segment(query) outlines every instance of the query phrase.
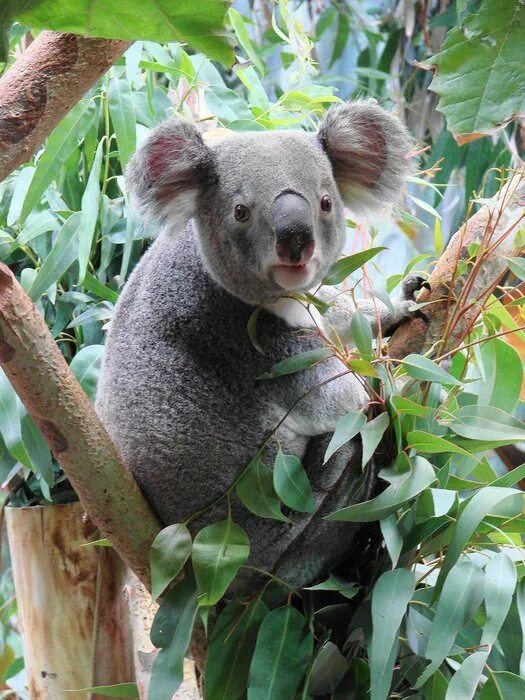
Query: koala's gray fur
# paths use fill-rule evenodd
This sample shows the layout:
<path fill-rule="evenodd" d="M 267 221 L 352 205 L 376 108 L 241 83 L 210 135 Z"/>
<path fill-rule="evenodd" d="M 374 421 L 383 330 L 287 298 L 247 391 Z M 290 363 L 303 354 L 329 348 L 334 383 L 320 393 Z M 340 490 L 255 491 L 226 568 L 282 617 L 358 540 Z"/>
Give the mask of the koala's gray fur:
<path fill-rule="evenodd" d="M 316 134 L 292 131 L 243 133 L 208 147 L 192 125 L 175 118 L 156 128 L 131 161 L 126 177 L 132 198 L 143 217 L 160 221 L 164 228 L 132 274 L 121 297 L 107 339 L 105 356 L 96 405 L 124 460 L 164 524 L 182 521 L 209 505 L 227 490 L 293 403 L 311 388 L 346 370 L 334 357 L 307 371 L 270 380 L 256 379 L 275 363 L 300 352 L 322 346 L 322 339 L 311 329 L 312 321 L 298 302 L 283 298 L 290 289 L 316 289 L 342 250 L 346 233 L 344 207 L 378 209 L 400 197 L 407 172 L 410 140 L 402 124 L 369 100 L 333 108 Z M 250 564 L 272 571 L 295 585 L 306 585 L 344 557 L 355 529 L 352 524 L 322 521 L 322 516 L 364 496 L 366 489 L 355 442 L 340 450 L 323 466 L 323 452 L 339 418 L 351 409 L 366 407 L 367 394 L 354 375 L 346 374 L 315 389 L 300 401 L 276 433 L 283 452 L 302 458 L 312 483 L 317 509 L 315 514 L 292 514 L 293 524 L 258 518 L 233 497 L 232 516 L 247 531 L 251 541 Z M 408 290 L 392 312 L 378 302 L 359 305 L 375 326 L 380 321 L 384 330 L 406 315 L 412 290 Z M 347 332 L 354 303 L 343 294 L 321 321 L 326 332 Z M 245 329 L 256 304 L 265 308 L 257 322 L 257 335 L 264 354 L 253 347 Z M 226 504 L 221 502 L 192 524 L 194 530 L 226 516 Z M 283 240 L 283 256 L 289 256 L 298 239 L 302 264 L 282 263 L 275 240 Z M 248 222 L 235 220 L 238 204 L 251 210 Z M 274 438 L 266 449 L 266 463 L 271 465 L 278 445 Z M 331 212 L 320 208 L 321 199 L 331 199 Z M 333 298 L 333 288 L 322 288 L 318 295 Z M 306 261 L 306 241 L 315 253 Z"/>

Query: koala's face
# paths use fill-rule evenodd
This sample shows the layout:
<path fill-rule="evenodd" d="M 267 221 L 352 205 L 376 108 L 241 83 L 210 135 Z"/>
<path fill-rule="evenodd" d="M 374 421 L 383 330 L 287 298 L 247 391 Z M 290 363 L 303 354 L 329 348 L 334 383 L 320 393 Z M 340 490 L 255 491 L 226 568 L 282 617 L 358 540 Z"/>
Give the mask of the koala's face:
<path fill-rule="evenodd" d="M 218 283 L 234 295 L 251 304 L 267 304 L 290 292 L 311 289 L 320 284 L 329 267 L 340 255 L 345 239 L 345 204 L 356 210 L 379 209 L 398 198 L 408 171 L 406 155 L 410 149 L 410 140 L 401 124 L 371 101 L 350 103 L 330 111 L 317 134 L 295 131 L 239 133 L 209 148 L 193 126 L 181 120 L 172 120 L 158 126 L 132 160 L 127 173 L 130 190 L 136 204 L 145 214 L 163 220 L 167 231 L 176 234 L 189 218 L 193 218 L 203 258 L 210 273 Z"/>
<path fill-rule="evenodd" d="M 217 183 L 205 190 L 197 200 L 195 218 L 202 254 L 213 277 L 229 291 L 249 303 L 260 304 L 276 300 L 286 292 L 307 289 L 319 284 L 330 266 L 340 254 L 344 243 L 345 221 L 342 201 L 332 173 L 332 167 L 316 136 L 302 132 L 255 132 L 236 135 L 216 145 L 213 149 L 217 179 Z"/>

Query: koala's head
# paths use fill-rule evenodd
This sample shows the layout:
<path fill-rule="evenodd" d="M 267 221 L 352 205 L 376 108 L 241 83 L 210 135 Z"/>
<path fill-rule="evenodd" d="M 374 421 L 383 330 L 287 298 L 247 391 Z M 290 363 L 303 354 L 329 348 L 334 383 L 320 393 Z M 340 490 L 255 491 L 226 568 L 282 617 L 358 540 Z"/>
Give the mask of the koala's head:
<path fill-rule="evenodd" d="M 310 289 L 318 285 L 342 251 L 346 232 L 344 205 L 359 213 L 381 209 L 399 199 L 409 167 L 410 138 L 404 126 L 371 99 L 331 108 L 316 134 L 298 131 L 252 132 L 236 134 L 224 141 L 206 145 L 193 125 L 181 119 L 171 119 L 156 128 L 132 159 L 127 172 L 129 190 L 136 207 L 148 219 L 157 219 L 163 224 L 167 235 L 176 235 L 192 217 L 203 258 L 210 274 L 226 290 L 250 304 L 266 304 L 291 291 Z"/>

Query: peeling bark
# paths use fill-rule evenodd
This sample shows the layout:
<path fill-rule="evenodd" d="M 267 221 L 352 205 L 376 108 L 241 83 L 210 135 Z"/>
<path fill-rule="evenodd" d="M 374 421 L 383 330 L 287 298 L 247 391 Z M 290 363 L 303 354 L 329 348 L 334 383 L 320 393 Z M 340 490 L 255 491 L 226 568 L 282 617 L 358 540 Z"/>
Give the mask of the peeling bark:
<path fill-rule="evenodd" d="M 124 41 L 95 39 L 43 30 L 0 80 L 0 181 L 21 164 L 28 160 L 58 123 L 127 48 L 130 44 Z"/>
<path fill-rule="evenodd" d="M 161 526 L 143 496 L 131 475 L 122 462 L 112 441 L 54 341 L 44 320 L 7 266 L 0 263 L 0 362 L 13 387 L 37 424 L 76 492 L 86 512 L 145 586 L 149 588 L 149 548 Z"/>
<path fill-rule="evenodd" d="M 506 257 L 519 254 L 514 239 L 525 218 L 525 170 L 516 173 L 495 197 L 468 220 L 453 236 L 429 278 L 430 290 L 422 289 L 417 299 L 418 303 L 431 302 L 421 310 L 427 317 L 428 323 L 420 318 L 412 318 L 400 327 L 389 342 L 389 357 L 400 359 L 411 353 L 431 352 L 434 356 L 441 355 L 459 346 L 471 330 L 485 303 L 498 284 L 508 271 Z M 469 246 L 474 243 L 480 244 L 477 256 L 483 258 L 479 264 L 469 264 L 464 271 L 458 270 L 458 264 L 469 259 Z"/>
<path fill-rule="evenodd" d="M 21 628 L 29 690 L 31 699 L 86 700 L 88 694 L 80 689 L 101 685 L 130 682 L 134 680 L 132 638 L 127 608 L 121 593 L 127 570 L 113 549 L 104 547 L 82 546 L 94 539 L 93 534 L 85 531 L 82 504 L 73 504 L 6 509 L 6 521 Z M 102 695 L 90 695 L 91 700 L 103 700 Z"/>

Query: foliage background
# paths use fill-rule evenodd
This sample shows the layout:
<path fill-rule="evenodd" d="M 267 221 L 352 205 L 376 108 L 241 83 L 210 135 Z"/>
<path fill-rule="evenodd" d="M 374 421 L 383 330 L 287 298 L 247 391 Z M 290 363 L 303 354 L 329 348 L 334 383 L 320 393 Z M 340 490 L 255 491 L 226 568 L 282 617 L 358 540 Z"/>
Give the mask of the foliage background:
<path fill-rule="evenodd" d="M 442 77 L 461 68 L 472 47 L 457 55 L 458 28 L 465 25 L 474 39 L 485 27 L 487 2 L 334 2 L 239 2 L 228 12 L 227 25 L 236 40 L 238 61 L 232 70 L 193 50 L 197 48 L 228 62 L 223 40 L 200 46 L 139 40 L 58 126 L 35 157 L 0 184 L 0 258 L 12 268 L 46 319 L 66 358 L 88 395 L 94 396 L 106 327 L 122 287 L 153 233 L 138 226 L 128 208 L 122 172 L 136 147 L 155 124 L 175 112 L 196 121 L 212 139 L 217 130 L 314 129 L 329 105 L 341 99 L 368 95 L 401 112 L 419 143 L 421 163 L 403 208 L 391 221 L 379 221 L 370 226 L 349 222 L 348 252 L 395 243 L 395 255 L 386 251 L 347 284 L 392 291 L 409 269 L 427 269 L 468 213 L 479 205 L 470 200 L 495 193 L 503 166 L 515 165 L 524 151 L 519 119 L 485 138 L 457 145 L 464 115 L 454 111 L 458 93 L 448 94 Z M 503 478 L 497 461 L 475 460 L 453 448 L 442 449 L 423 443 L 419 453 L 431 453 L 439 482 L 398 506 L 380 522 L 386 549 L 376 571 L 377 582 L 371 595 L 353 582 L 331 582 L 334 612 L 362 622 L 347 639 L 326 623 L 313 651 L 303 639 L 305 620 L 296 609 L 257 598 L 250 608 L 249 623 L 265 621 L 260 640 L 278 638 L 287 616 L 286 665 L 295 653 L 298 689 L 306 672 L 314 679 L 324 675 L 329 697 L 366 697 L 372 672 L 372 698 L 386 697 L 390 689 L 394 697 L 469 698 L 468 686 L 484 700 L 523 694 L 523 627 L 525 623 L 520 504 L 508 490 L 523 474 Z M 30 418 L 3 375 L 0 379 L 0 476 L 12 504 L 59 503 L 76 498 Z M 521 389 L 521 362 L 503 340 L 491 340 L 469 357 L 501 392 L 484 393 L 482 403 L 512 413 Z M 0 611 L 3 633 L 0 679 L 24 693 L 21 652 L 8 570 L 0 587 Z M 440 400 L 436 391 L 419 394 L 415 406 L 396 409 L 400 437 L 415 431 L 449 439 L 448 423 L 439 428 L 433 419 Z M 512 19 L 522 6 L 500 0 L 498 23 L 489 33 L 498 47 L 505 26 L 514 46 L 521 34 Z M 17 57 L 31 27 L 40 26 L 32 14 L 9 28 L 8 65 Z M 516 326 L 516 320 L 494 299 L 479 334 Z M 433 77 L 428 64 L 440 49 L 441 79 L 432 84 L 452 104 L 446 110 L 449 129 L 429 87 Z M 236 602 L 226 609 L 214 637 L 248 617 Z M 507 121 L 506 104 L 524 94 L 519 83 L 513 83 L 501 93 L 499 121 Z M 452 412 L 479 401 L 479 383 L 448 407 Z M 444 546 L 456 541 L 456 558 L 447 553 L 448 577 L 436 579 Z M 413 690 L 427 658 L 433 660 L 434 672 L 418 692 Z M 482 132 L 489 129 L 495 115 L 485 115 L 481 102 L 473 125 Z M 371 629 L 386 624 L 393 631 L 380 642 Z M 424 462 L 394 467 L 401 474 L 413 474 Z M 424 578 L 415 592 L 411 566 Z M 475 83 L 467 71 L 459 92 Z M 451 371 L 457 378 L 464 372 L 459 360 Z M 463 548 L 477 551 L 472 558 L 459 557 Z M 303 686 L 302 697 L 313 695 L 311 682 Z M 483 670 L 488 683 L 474 691 Z M 261 652 L 258 663 L 278 663 Z M 460 589 L 465 593 L 458 608 L 452 609 Z M 268 653 L 268 645 L 258 640 L 256 645 Z M 480 516 L 473 521 L 466 517 L 473 510 Z M 462 676 L 452 673 L 463 663 Z M 508 684 L 510 695 L 497 690 Z M 399 657 L 391 683 L 395 655 Z M 240 657 L 247 669 L 251 659 Z"/>

